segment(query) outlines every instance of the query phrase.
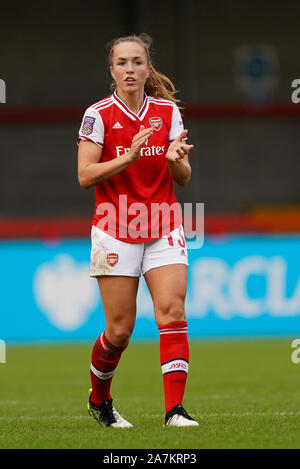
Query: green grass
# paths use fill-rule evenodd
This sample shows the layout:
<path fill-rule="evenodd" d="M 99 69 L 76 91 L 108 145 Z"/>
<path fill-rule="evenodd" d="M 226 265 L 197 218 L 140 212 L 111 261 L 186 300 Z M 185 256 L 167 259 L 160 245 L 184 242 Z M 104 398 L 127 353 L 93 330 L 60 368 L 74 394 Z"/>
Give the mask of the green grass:
<path fill-rule="evenodd" d="M 89 381 L 89 363 L 92 344 L 84 345 L 17 347 L 7 348 L 7 364 L 0 364 L 0 448 L 72 448 L 169 449 L 234 448 L 300 448 L 300 415 L 299 394 L 300 366 L 291 362 L 291 340 L 255 340 L 249 341 L 190 342 L 190 369 L 184 401 L 185 408 L 200 422 L 199 428 L 163 428 L 163 395 L 158 344 L 131 343 L 123 356 L 113 382 L 112 393 L 117 410 L 135 425 L 132 429 L 102 429 L 87 413 L 86 404 Z"/>

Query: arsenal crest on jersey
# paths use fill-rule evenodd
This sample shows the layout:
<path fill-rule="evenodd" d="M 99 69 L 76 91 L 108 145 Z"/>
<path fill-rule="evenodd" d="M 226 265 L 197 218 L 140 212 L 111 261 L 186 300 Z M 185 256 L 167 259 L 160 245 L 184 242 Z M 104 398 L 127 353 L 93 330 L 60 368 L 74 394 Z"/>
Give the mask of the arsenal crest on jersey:
<path fill-rule="evenodd" d="M 154 130 L 159 131 L 162 127 L 162 121 L 161 117 L 151 117 L 149 120 L 150 125 Z"/>
<path fill-rule="evenodd" d="M 107 257 L 107 261 L 110 266 L 113 267 L 115 266 L 118 261 L 119 257 L 117 253 L 110 253 L 105 257 Z"/>

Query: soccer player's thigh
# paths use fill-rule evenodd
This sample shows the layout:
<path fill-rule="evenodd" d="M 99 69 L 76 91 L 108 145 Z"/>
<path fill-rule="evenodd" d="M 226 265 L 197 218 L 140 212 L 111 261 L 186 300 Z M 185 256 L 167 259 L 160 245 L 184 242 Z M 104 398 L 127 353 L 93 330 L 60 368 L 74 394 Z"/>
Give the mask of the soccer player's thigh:
<path fill-rule="evenodd" d="M 105 334 L 109 342 L 118 347 L 121 347 L 127 344 L 131 335 L 135 323 L 136 313 L 136 298 L 144 248 L 142 243 L 128 243 L 118 240 L 97 228 L 93 226 L 92 231 L 91 267 L 90 270 L 92 276 L 97 278 L 99 286 L 106 321 Z"/>
<path fill-rule="evenodd" d="M 133 331 L 136 317 L 136 299 L 139 281 L 139 277 L 121 276 L 110 276 L 101 276 L 97 277 L 99 287 L 105 316 L 105 333 L 109 342 L 118 347 L 123 347 L 127 344 Z"/>
<path fill-rule="evenodd" d="M 185 301 L 187 289 L 187 266 L 183 264 L 171 264 L 151 269 L 144 274 L 145 279 L 152 297 L 154 308 L 156 322 L 158 326 L 160 326 L 174 322 L 186 320 L 185 311 Z"/>

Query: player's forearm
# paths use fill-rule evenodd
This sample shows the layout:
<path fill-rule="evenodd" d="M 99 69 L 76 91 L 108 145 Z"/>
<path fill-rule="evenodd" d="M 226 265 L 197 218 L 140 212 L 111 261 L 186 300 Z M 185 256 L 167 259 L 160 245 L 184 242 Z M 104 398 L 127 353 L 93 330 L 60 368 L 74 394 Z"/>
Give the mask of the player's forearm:
<path fill-rule="evenodd" d="M 191 174 L 191 168 L 189 162 L 184 160 L 180 160 L 178 161 L 168 161 L 168 165 L 170 173 L 172 177 L 178 185 L 183 186 L 187 184 L 189 182 Z"/>
<path fill-rule="evenodd" d="M 82 187 L 87 189 L 104 182 L 110 179 L 124 170 L 132 163 L 129 152 L 124 154 L 119 157 L 107 162 L 91 163 L 80 169 L 78 173 L 78 179 L 81 186 Z"/>

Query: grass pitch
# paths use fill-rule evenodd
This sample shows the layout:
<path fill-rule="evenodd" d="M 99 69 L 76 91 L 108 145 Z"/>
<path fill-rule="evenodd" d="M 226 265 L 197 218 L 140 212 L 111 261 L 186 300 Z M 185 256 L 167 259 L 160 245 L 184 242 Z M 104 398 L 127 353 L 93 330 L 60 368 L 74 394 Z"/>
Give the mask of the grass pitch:
<path fill-rule="evenodd" d="M 300 409 L 299 396 L 300 366 L 291 362 L 291 340 L 260 340 L 246 341 L 190 342 L 190 368 L 184 402 L 186 409 L 201 425 L 196 428 L 163 428 L 164 413 L 162 379 L 159 362 L 158 343 L 131 343 L 122 358 L 112 386 L 112 393 L 117 410 L 135 425 L 132 429 L 112 429 L 102 428 L 88 415 L 86 404 L 90 385 L 89 374 L 89 364 L 92 345 L 39 346 L 7 348 L 7 364 L 0 364 L 0 448 L 45 448 L 168 449 L 235 448 L 300 448 Z"/>

